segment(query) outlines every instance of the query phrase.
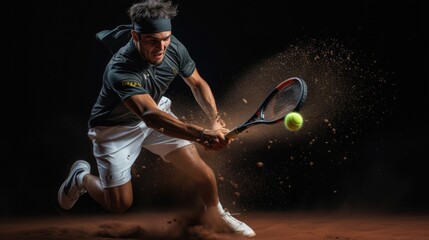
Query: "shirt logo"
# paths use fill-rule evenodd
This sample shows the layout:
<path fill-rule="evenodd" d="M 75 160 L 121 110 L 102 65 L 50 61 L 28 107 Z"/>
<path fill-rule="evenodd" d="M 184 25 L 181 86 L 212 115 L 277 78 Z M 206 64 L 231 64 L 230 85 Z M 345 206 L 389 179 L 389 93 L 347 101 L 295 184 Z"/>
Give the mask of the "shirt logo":
<path fill-rule="evenodd" d="M 122 81 L 121 84 L 124 87 L 130 86 L 131 87 L 140 87 L 142 86 L 141 83 L 140 83 L 136 81 Z"/>
<path fill-rule="evenodd" d="M 145 80 L 148 80 L 149 76 L 149 74 L 145 72 L 143 72 L 143 76 Z"/>

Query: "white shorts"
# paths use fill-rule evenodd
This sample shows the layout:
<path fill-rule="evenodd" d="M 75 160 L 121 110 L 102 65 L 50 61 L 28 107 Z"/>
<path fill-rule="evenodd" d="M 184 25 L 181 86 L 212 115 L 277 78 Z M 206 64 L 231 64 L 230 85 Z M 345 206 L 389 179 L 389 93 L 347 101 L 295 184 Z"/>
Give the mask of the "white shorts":
<path fill-rule="evenodd" d="M 96 158 L 98 170 L 103 188 L 109 188 L 122 185 L 131 180 L 131 167 L 139 155 L 142 147 L 158 155 L 166 161 L 164 157 L 172 151 L 193 143 L 189 141 L 171 137 L 163 134 L 146 126 L 143 121 L 135 126 L 101 126 L 90 128 L 88 132 L 88 137 L 92 140 L 94 157 Z M 171 111 L 171 100 L 163 96 L 158 105 L 161 109 L 175 117 L 176 117 Z"/>

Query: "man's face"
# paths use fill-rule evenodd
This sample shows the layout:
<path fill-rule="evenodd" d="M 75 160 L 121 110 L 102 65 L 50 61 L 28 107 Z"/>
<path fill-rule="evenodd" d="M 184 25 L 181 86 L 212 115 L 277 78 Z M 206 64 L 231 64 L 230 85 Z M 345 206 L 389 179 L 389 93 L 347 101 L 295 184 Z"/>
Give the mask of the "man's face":
<path fill-rule="evenodd" d="M 171 37 L 171 31 L 167 31 L 165 32 L 154 33 L 146 34 L 140 34 L 139 43 L 139 49 L 140 53 L 144 59 L 150 63 L 150 64 L 157 65 L 161 64 L 165 55 L 165 52 L 170 43 Z"/>

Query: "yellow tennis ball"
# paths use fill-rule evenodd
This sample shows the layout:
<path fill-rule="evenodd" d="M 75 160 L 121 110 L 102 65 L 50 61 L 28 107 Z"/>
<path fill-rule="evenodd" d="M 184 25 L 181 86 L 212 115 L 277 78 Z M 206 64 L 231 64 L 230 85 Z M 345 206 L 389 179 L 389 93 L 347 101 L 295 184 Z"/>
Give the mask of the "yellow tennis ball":
<path fill-rule="evenodd" d="M 303 123 L 303 117 L 297 112 L 291 112 L 287 114 L 284 119 L 284 124 L 287 129 L 291 131 L 297 131 L 302 127 Z"/>

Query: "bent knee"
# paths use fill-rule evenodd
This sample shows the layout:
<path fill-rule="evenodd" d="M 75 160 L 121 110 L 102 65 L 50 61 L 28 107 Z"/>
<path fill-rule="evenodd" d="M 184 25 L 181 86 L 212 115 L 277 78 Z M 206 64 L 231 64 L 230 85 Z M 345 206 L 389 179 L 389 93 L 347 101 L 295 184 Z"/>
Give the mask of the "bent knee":
<path fill-rule="evenodd" d="M 203 170 L 200 172 L 194 175 L 194 181 L 198 184 L 206 184 L 211 183 L 215 181 L 216 181 L 215 176 L 213 172 L 210 168 L 206 168 L 208 169 Z"/>
<path fill-rule="evenodd" d="M 127 200 L 129 201 L 117 201 L 109 202 L 106 207 L 109 212 L 116 213 L 122 213 L 126 211 L 130 208 L 132 204 L 132 200 Z"/>
<path fill-rule="evenodd" d="M 106 210 L 107 210 L 114 213 L 120 213 L 124 212 L 131 207 L 133 200 L 133 196 L 131 184 L 130 182 L 120 186 L 105 189 L 104 193 L 105 201 L 105 206 Z"/>

